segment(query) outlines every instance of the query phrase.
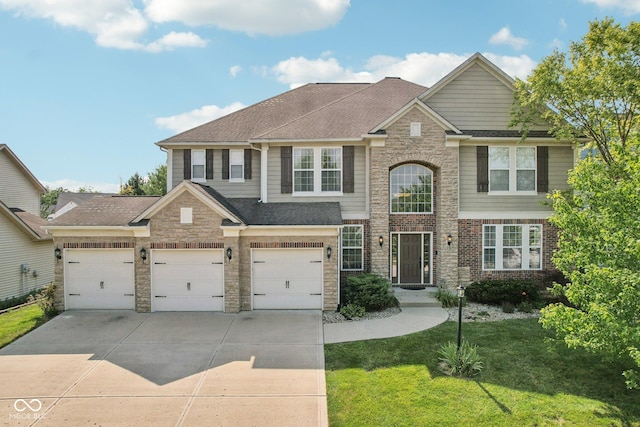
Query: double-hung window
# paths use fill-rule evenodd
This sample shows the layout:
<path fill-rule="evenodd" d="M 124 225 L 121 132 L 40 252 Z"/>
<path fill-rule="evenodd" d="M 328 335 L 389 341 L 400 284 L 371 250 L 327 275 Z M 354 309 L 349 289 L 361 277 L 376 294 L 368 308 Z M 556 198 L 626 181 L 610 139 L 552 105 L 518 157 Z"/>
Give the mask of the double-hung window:
<path fill-rule="evenodd" d="M 192 172 L 191 177 L 192 181 L 198 182 L 202 182 L 206 181 L 205 177 L 206 161 L 205 150 L 192 150 L 191 155 L 191 168 Z"/>
<path fill-rule="evenodd" d="M 293 187 L 294 193 L 320 194 L 332 193 L 337 194 L 342 191 L 342 148 L 327 148 L 316 147 L 312 148 L 293 148 Z"/>
<path fill-rule="evenodd" d="M 244 182 L 244 150 L 229 150 L 229 182 Z"/>
<path fill-rule="evenodd" d="M 511 193 L 525 192 L 536 193 L 536 147 L 502 147 L 489 147 L 489 192 L 513 192 Z"/>
<path fill-rule="evenodd" d="M 341 268 L 343 271 L 356 270 L 363 270 L 363 225 L 349 225 L 342 228 L 341 239 Z"/>
<path fill-rule="evenodd" d="M 542 268 L 542 225 L 483 225 L 483 270 L 538 270 Z"/>

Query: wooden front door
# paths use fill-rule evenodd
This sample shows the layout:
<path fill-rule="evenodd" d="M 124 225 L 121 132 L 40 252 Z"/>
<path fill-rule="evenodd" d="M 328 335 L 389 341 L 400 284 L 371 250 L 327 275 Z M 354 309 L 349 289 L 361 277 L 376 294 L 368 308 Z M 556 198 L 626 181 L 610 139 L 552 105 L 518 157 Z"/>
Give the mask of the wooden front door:
<path fill-rule="evenodd" d="M 400 249 L 399 253 L 400 275 L 400 282 L 410 284 L 422 283 L 422 234 L 401 234 L 399 243 Z"/>

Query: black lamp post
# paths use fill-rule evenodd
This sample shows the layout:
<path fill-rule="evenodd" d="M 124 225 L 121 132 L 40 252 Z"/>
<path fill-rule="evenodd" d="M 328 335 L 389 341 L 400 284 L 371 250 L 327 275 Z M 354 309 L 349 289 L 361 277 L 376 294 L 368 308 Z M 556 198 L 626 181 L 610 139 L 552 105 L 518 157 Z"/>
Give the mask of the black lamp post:
<path fill-rule="evenodd" d="M 461 345 L 461 334 L 462 312 L 462 306 L 465 290 L 464 286 L 460 285 L 457 289 L 458 301 L 458 321 L 457 344 L 457 352 L 459 353 Z"/>

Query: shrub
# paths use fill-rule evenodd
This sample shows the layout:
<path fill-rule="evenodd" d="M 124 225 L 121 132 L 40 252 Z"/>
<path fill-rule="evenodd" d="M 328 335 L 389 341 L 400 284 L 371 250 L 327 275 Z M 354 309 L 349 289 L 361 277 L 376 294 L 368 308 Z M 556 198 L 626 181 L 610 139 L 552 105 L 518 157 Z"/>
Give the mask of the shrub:
<path fill-rule="evenodd" d="M 458 302 L 458 297 L 449 290 L 440 286 L 436 292 L 435 297 L 441 304 L 443 308 L 453 307 L 457 306 Z"/>
<path fill-rule="evenodd" d="M 365 308 L 361 306 L 354 304 L 347 304 L 340 309 L 341 314 L 348 319 L 360 318 L 360 317 L 364 316 L 365 312 Z"/>
<path fill-rule="evenodd" d="M 372 311 L 377 311 L 392 307 L 398 306 L 398 302 L 394 295 L 391 293 L 389 281 L 383 277 L 376 274 L 368 273 L 360 275 L 348 277 L 345 287 L 345 303 L 358 305 L 364 308 L 367 312 Z"/>
<path fill-rule="evenodd" d="M 56 285 L 53 282 L 43 288 L 40 292 L 34 295 L 30 295 L 27 301 L 31 302 L 35 301 L 37 305 L 41 308 L 43 312 L 47 317 L 52 317 L 59 313 L 58 312 L 54 305 L 55 300 L 54 298 Z"/>
<path fill-rule="evenodd" d="M 1 301 L 0 302 L 0 310 L 2 310 L 17 306 L 28 302 L 30 296 L 37 294 L 41 290 L 34 290 L 24 295 L 15 297 L 7 298 Z"/>
<path fill-rule="evenodd" d="M 532 313 L 534 308 L 532 304 L 531 303 L 527 301 L 524 301 L 517 306 L 517 310 L 524 313 Z"/>
<path fill-rule="evenodd" d="M 515 311 L 515 307 L 512 303 L 508 302 L 503 302 L 502 305 L 502 311 L 505 313 L 514 313 Z"/>
<path fill-rule="evenodd" d="M 467 341 L 462 341 L 459 353 L 456 344 L 452 342 L 442 345 L 439 351 L 439 368 L 444 374 L 453 376 L 470 377 L 478 375 L 485 366 L 477 352 L 477 346 L 470 345 Z"/>
<path fill-rule="evenodd" d="M 473 283 L 466 288 L 465 295 L 472 301 L 488 304 L 500 305 L 504 302 L 508 302 L 514 305 L 518 305 L 524 301 L 535 303 L 541 299 L 538 286 L 535 281 L 527 280 L 486 280 Z"/>

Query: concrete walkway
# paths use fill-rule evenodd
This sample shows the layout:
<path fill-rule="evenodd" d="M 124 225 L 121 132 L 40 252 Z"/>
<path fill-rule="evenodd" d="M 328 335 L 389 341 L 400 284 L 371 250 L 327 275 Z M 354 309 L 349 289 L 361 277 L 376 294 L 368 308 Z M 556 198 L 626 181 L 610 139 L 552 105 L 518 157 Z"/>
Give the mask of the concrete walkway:
<path fill-rule="evenodd" d="M 446 311 L 440 307 L 404 307 L 400 314 L 386 318 L 338 323 L 324 324 L 324 343 L 326 344 L 392 337 L 405 335 L 434 327 L 442 323 L 448 319 L 448 315 Z"/>

